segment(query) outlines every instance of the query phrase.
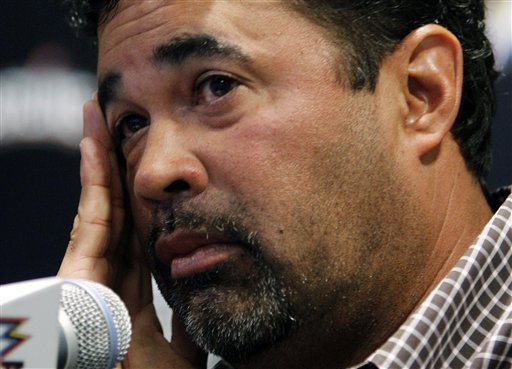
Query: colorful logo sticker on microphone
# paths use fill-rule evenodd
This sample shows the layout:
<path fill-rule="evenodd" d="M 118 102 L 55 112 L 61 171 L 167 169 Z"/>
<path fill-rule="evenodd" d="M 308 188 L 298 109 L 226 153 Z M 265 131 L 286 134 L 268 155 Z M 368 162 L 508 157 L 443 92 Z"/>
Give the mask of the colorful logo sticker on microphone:
<path fill-rule="evenodd" d="M 2 360 L 0 364 L 2 369 L 19 369 L 23 368 L 23 362 L 12 362 L 4 361 L 8 353 L 12 351 L 17 347 L 25 342 L 29 337 L 25 335 L 18 333 L 18 328 L 28 319 L 20 318 L 0 318 L 0 355 Z"/>

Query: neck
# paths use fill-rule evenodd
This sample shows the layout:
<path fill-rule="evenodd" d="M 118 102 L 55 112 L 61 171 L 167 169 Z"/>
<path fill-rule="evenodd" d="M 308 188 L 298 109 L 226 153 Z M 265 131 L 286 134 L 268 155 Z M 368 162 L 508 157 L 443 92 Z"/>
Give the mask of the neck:
<path fill-rule="evenodd" d="M 436 239 L 430 255 L 430 266 L 431 282 L 424 295 L 417 305 L 422 302 L 428 295 L 441 281 L 457 263 L 477 237 L 492 216 L 492 212 L 480 186 L 475 179 L 466 172 L 463 176 L 454 175 L 454 180 L 448 197 L 432 202 L 432 217 L 438 217 L 438 230 Z M 470 178 L 462 178 L 466 175 Z"/>

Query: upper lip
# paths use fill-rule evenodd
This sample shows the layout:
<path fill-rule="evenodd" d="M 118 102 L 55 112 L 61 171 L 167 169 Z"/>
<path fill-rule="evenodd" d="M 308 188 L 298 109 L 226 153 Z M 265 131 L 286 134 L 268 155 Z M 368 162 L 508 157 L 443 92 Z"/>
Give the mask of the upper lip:
<path fill-rule="evenodd" d="M 174 257 L 178 255 L 186 255 L 206 245 L 215 244 L 227 244 L 234 243 L 233 241 L 219 235 L 183 229 L 178 229 L 170 233 L 164 233 L 158 238 L 155 244 L 155 253 L 159 261 L 165 265 L 169 265 Z"/>

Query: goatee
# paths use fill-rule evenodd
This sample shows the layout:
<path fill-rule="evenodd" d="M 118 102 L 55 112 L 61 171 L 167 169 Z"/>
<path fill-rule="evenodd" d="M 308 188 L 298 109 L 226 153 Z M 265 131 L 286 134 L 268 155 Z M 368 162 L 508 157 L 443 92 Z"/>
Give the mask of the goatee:
<path fill-rule="evenodd" d="M 164 298 L 184 325 L 187 332 L 195 343 L 205 350 L 219 356 L 234 364 L 246 361 L 290 334 L 297 324 L 289 298 L 290 292 L 283 280 L 264 256 L 258 234 L 248 230 L 240 223 L 241 214 L 233 215 L 216 214 L 208 216 L 182 211 L 178 214 L 168 209 L 154 215 L 154 222 L 147 245 L 147 251 L 153 275 Z M 171 278 L 170 266 L 159 263 L 155 253 L 155 243 L 161 234 L 170 233 L 177 229 L 184 229 L 203 233 L 207 237 L 212 234 L 234 243 L 242 248 L 242 253 L 233 260 L 218 264 L 207 270 L 184 278 L 176 279 Z"/>

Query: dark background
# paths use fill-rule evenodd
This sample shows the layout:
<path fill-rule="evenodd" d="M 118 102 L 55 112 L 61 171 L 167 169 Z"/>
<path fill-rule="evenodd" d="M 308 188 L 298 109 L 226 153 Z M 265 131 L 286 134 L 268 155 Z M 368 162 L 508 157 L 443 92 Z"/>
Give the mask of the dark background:
<path fill-rule="evenodd" d="M 52 275 L 56 273 L 67 244 L 79 196 L 79 156 L 77 147 L 66 147 L 52 142 L 6 143 L 0 143 L 0 202 L 1 206 L 0 227 L 0 284 Z M 50 0 L 2 0 L 0 4 L 1 69 L 29 65 L 35 59 L 41 59 L 41 49 L 51 49 L 54 55 L 59 54 L 58 62 L 72 68 L 94 72 L 96 55 L 94 48 L 88 41 L 77 39 L 66 24 L 56 1 Z M 490 189 L 512 183 L 512 106 L 511 101 L 512 81 L 510 73 L 512 68 L 509 58 L 508 67 L 497 83 L 499 109 L 493 131 L 494 157 L 492 171 L 488 179 Z M 5 122 L 1 124 L 16 124 L 16 122 Z M 509 29 L 503 31 L 511 33 L 509 21 Z"/>

